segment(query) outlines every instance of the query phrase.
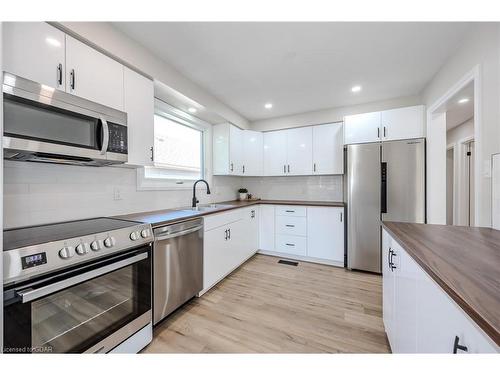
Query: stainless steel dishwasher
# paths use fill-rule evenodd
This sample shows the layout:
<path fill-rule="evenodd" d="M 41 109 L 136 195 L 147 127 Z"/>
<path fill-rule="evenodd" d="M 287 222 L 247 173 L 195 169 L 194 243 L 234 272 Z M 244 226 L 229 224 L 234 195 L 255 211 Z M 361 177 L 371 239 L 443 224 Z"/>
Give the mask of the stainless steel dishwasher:
<path fill-rule="evenodd" d="M 154 249 L 153 253 L 154 273 L 153 323 L 156 324 L 184 303 L 201 291 L 203 287 L 203 222 L 201 218 L 154 229 Z"/>

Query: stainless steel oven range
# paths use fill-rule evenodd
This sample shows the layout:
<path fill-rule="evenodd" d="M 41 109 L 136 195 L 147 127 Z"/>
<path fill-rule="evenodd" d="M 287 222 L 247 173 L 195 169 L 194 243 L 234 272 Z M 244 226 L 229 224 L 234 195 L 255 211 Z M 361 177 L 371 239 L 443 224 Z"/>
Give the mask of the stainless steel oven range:
<path fill-rule="evenodd" d="M 105 218 L 92 219 L 13 229 L 4 231 L 4 353 L 77 353 L 138 352 L 152 340 L 152 250 L 153 235 L 150 225 L 124 220 Z"/>

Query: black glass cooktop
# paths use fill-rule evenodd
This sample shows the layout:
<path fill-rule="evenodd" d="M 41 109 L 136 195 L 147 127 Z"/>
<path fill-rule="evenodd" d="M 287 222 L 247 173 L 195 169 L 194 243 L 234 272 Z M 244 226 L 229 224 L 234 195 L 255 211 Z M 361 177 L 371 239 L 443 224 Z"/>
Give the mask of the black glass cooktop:
<path fill-rule="evenodd" d="M 10 229 L 3 232 L 3 250 L 6 251 L 19 248 L 56 241 L 89 235 L 133 226 L 139 224 L 138 222 L 117 219 L 105 218 L 95 218 L 89 219 L 36 226 Z"/>

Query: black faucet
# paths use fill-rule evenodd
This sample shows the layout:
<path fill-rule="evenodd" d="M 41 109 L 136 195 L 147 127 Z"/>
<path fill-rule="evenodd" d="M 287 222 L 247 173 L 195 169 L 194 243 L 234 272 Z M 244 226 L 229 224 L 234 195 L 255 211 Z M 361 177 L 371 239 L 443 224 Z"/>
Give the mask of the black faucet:
<path fill-rule="evenodd" d="M 207 194 L 211 194 L 209 185 L 207 181 L 203 179 L 198 179 L 200 180 L 195 181 L 193 187 L 193 193 L 192 204 L 192 208 L 196 208 L 197 204 L 199 201 L 196 197 L 196 191 L 195 193 L 197 183 L 202 182 L 203 182 L 206 184 L 207 188 Z"/>

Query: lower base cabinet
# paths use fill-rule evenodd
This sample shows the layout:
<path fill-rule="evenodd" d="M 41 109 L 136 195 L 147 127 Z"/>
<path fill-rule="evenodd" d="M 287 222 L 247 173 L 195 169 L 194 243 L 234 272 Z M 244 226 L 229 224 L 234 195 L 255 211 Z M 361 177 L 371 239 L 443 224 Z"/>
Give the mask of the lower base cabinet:
<path fill-rule="evenodd" d="M 442 289 L 385 230 L 383 230 L 382 241 L 383 259 L 383 319 L 385 328 L 393 353 L 453 353 L 456 346 L 456 338 L 458 344 L 467 348 L 467 350 L 456 350 L 457 353 L 498 353 L 500 349 Z"/>
<path fill-rule="evenodd" d="M 203 290 L 200 294 L 204 293 L 241 265 L 258 250 L 259 235 L 258 206 L 251 207 L 205 216 L 204 246 Z"/>

